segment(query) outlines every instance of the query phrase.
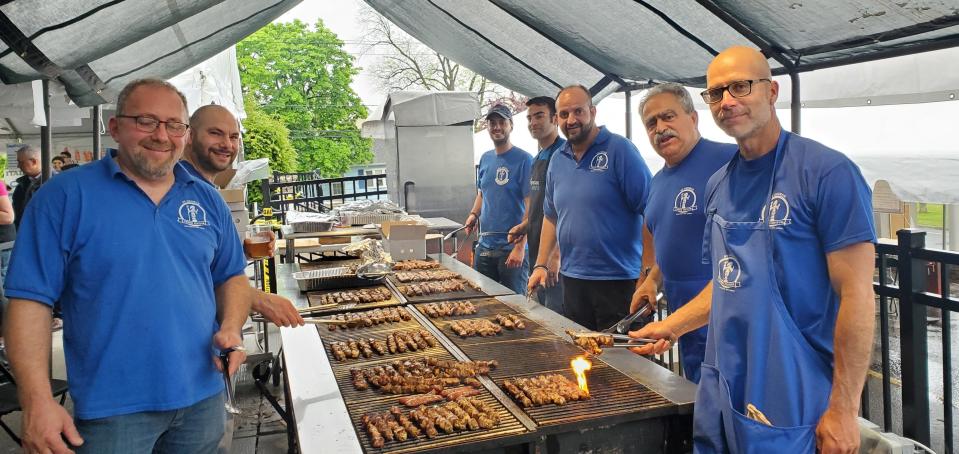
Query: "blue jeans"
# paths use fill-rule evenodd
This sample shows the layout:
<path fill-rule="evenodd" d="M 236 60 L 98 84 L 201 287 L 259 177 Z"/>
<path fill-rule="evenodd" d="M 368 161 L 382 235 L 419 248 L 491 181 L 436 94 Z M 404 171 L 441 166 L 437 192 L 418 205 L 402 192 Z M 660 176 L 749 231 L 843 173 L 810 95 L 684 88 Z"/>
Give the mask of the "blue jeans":
<path fill-rule="evenodd" d="M 509 250 L 499 250 L 486 248 L 477 244 L 474 253 L 474 268 L 482 274 L 490 278 L 507 287 L 518 294 L 525 295 L 529 275 L 528 272 L 528 260 L 524 255 L 524 261 L 518 268 L 507 268 L 506 261 L 510 252 Z"/>
<path fill-rule="evenodd" d="M 171 454 L 216 453 L 218 445 L 224 433 L 226 417 L 223 392 L 190 406 L 176 410 L 143 412 L 90 420 L 76 420 L 76 425 L 85 443 L 75 451 L 79 454 L 131 454 L 148 453 Z"/>
<path fill-rule="evenodd" d="M 554 286 L 537 289 L 537 301 L 544 306 L 560 315 L 566 316 L 566 310 L 564 302 L 563 287 L 563 282 L 561 277 Z"/>

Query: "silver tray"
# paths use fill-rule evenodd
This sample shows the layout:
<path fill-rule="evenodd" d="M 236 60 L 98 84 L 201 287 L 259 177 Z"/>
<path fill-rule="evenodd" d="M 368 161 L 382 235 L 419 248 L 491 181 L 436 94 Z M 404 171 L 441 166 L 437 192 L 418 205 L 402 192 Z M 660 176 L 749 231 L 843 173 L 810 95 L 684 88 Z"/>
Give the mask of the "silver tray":
<path fill-rule="evenodd" d="M 349 267 L 333 267 L 292 273 L 293 277 L 296 281 L 300 291 L 326 290 L 326 289 L 359 287 L 372 285 L 383 280 L 383 278 L 375 279 L 366 279 L 358 277 Z"/>
<path fill-rule="evenodd" d="M 401 220 L 404 214 L 398 213 L 385 214 L 354 212 L 345 211 L 340 213 L 340 223 L 346 225 L 356 225 L 379 224 L 386 222 L 397 221 Z"/>
<path fill-rule="evenodd" d="M 332 230 L 335 223 L 332 221 L 302 221 L 298 222 L 289 223 L 294 233 L 303 233 L 326 232 Z"/>

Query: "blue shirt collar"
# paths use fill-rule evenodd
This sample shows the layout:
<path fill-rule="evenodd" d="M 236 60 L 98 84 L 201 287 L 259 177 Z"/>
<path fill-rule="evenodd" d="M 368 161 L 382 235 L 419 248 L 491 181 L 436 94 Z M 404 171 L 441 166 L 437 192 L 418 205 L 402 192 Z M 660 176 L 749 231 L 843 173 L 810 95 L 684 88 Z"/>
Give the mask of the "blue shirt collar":
<path fill-rule="evenodd" d="M 119 175 L 124 179 L 128 181 L 132 181 L 121 169 L 117 161 L 117 156 L 118 150 L 111 149 L 109 153 L 103 158 L 100 160 L 105 161 L 106 168 L 110 176 L 115 178 Z M 185 169 L 179 165 L 174 165 L 173 171 L 174 173 L 175 183 L 192 184 L 198 180 L 198 179 Z"/>
<path fill-rule="evenodd" d="M 599 131 L 595 139 L 584 154 L 582 159 L 579 164 L 585 162 L 589 163 L 588 158 L 595 153 L 597 149 L 606 144 L 611 136 L 611 134 L 605 126 L 598 126 Z M 572 151 L 572 144 L 567 140 L 566 142 L 561 150 L 562 153 L 575 162 L 575 158 Z"/>

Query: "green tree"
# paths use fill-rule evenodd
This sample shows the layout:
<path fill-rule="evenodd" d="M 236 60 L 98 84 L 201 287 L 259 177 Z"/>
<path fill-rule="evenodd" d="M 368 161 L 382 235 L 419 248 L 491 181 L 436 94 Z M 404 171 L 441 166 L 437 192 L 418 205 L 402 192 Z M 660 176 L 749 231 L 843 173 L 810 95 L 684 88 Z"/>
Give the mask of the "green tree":
<path fill-rule="evenodd" d="M 298 169 L 302 171 L 318 170 L 324 176 L 333 177 L 342 175 L 351 165 L 372 161 L 371 141 L 360 137 L 357 124 L 369 114 L 360 99 L 349 85 L 359 70 L 353 66 L 353 57 L 343 50 L 343 42 L 319 21 L 312 27 L 298 20 L 288 23 L 274 23 L 262 28 L 237 44 L 238 63 L 244 92 L 268 113 L 282 121 L 290 131 L 290 139 L 297 152 Z"/>
<path fill-rule="evenodd" d="M 289 138 L 289 131 L 282 121 L 272 117 L 255 105 L 249 98 L 245 103 L 246 107 L 247 118 L 242 121 L 244 129 L 243 140 L 245 159 L 250 160 L 262 158 L 268 158 L 270 163 L 270 170 L 274 172 L 292 173 L 296 171 L 297 165 L 296 152 Z M 261 202 L 260 181 L 249 183 L 248 189 L 250 202 Z"/>

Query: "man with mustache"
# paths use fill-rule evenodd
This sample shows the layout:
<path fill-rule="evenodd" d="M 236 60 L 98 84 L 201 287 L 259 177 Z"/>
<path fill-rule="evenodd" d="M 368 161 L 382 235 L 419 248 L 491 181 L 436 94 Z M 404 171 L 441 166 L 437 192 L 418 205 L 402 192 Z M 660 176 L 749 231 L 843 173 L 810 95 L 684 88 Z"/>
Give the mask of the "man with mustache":
<path fill-rule="evenodd" d="M 710 299 L 711 268 L 702 264 L 702 247 L 703 231 L 706 219 L 704 189 L 710 176 L 729 161 L 736 151 L 736 145 L 716 143 L 702 138 L 698 130 L 698 116 L 691 96 L 681 84 L 668 83 L 655 86 L 647 91 L 639 106 L 640 114 L 652 147 L 665 161 L 665 166 L 653 177 L 645 213 L 645 224 L 653 239 L 656 263 L 634 292 L 630 313 L 645 309 L 645 305 L 655 302 L 659 286 L 665 291 L 670 313 L 674 312 L 695 297 Z M 684 374 L 689 380 L 698 383 L 707 334 L 705 327 L 683 334 L 679 344 Z"/>
<path fill-rule="evenodd" d="M 556 108 L 561 128 L 568 142 L 552 159 L 548 170 L 539 256 L 528 286 L 531 291 L 546 281 L 549 270 L 548 259 L 558 243 L 561 255 L 560 277 L 564 288 L 564 301 L 568 318 L 591 330 L 603 329 L 614 324 L 626 315 L 642 264 L 642 214 L 646 203 L 651 175 L 637 148 L 627 139 L 595 125 L 596 110 L 589 90 L 579 84 L 562 89 L 557 96 Z"/>
<path fill-rule="evenodd" d="M 116 116 L 109 121 L 109 130 L 119 149 L 105 158 L 50 180 L 36 193 L 23 218 L 5 288 L 10 300 L 6 330 L 7 351 L 18 382 L 18 394 L 23 410 L 23 446 L 27 452 L 67 453 L 74 446 L 82 453 L 176 452 L 214 453 L 225 429 L 222 364 L 215 356 L 226 351 L 231 375 L 243 362 L 241 329 L 250 311 L 245 263 L 228 207 L 216 191 L 176 164 L 182 154 L 188 132 L 186 99 L 175 87 L 157 78 L 131 81 L 118 95 Z M 75 420 L 52 397 L 49 379 L 51 306 L 60 300 L 65 321 L 64 346 Z"/>
<path fill-rule="evenodd" d="M 490 108 L 486 116 L 488 132 L 495 148 L 483 154 L 479 162 L 477 184 L 478 192 L 465 223 L 467 235 L 477 228 L 480 236 L 474 252 L 474 268 L 481 273 L 518 293 L 525 293 L 528 276 L 526 256 L 526 239 L 522 238 L 511 242 L 512 238 L 507 232 L 522 221 L 529 206 L 531 157 L 526 151 L 512 145 L 509 138 L 512 130 L 512 113 L 506 105 L 498 104 Z"/>
<path fill-rule="evenodd" d="M 872 348 L 875 304 L 872 284 L 876 242 L 870 190 L 857 166 L 840 153 L 811 140 L 783 130 L 774 110 L 779 91 L 765 56 L 750 47 L 733 47 L 718 54 L 707 69 L 707 89 L 702 93 L 719 128 L 736 139 L 740 151 L 708 181 L 705 201 L 707 219 L 704 251 L 713 268 L 712 299 L 697 299 L 658 323 L 651 324 L 630 335 L 659 338 L 659 342 L 636 349 L 641 355 L 664 351 L 676 337 L 709 323 L 710 327 L 695 407 L 693 440 L 696 453 L 754 452 L 825 453 L 857 453 L 860 439 L 857 421 L 861 394 Z"/>
<path fill-rule="evenodd" d="M 546 173 L 550 162 L 556 151 L 562 148 L 566 142 L 563 138 L 559 137 L 554 98 L 546 96 L 533 97 L 527 101 L 527 112 L 528 128 L 532 137 L 538 141 L 539 151 L 533 162 L 530 181 L 530 204 L 523 222 L 509 231 L 515 242 L 526 235 L 528 241 L 529 259 L 530 265 L 534 265 L 538 257 L 541 230 L 544 216 L 543 209 L 545 194 Z M 557 247 L 547 261 L 549 270 L 545 288 L 540 287 L 537 291 L 537 301 L 558 314 L 565 315 L 562 284 L 559 278 L 560 251 Z"/>
<path fill-rule="evenodd" d="M 213 186 L 216 175 L 231 166 L 239 151 L 240 133 L 237 121 L 229 110 L 220 105 L 206 105 L 198 108 L 190 118 L 190 135 L 180 165 L 197 178 Z M 252 310 L 278 326 L 299 326 L 304 324 L 304 320 L 290 301 L 282 296 L 265 292 L 251 287 Z M 274 247 L 271 241 L 270 250 Z"/>

